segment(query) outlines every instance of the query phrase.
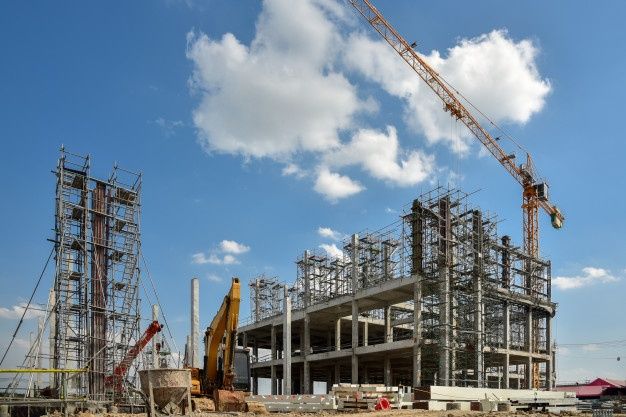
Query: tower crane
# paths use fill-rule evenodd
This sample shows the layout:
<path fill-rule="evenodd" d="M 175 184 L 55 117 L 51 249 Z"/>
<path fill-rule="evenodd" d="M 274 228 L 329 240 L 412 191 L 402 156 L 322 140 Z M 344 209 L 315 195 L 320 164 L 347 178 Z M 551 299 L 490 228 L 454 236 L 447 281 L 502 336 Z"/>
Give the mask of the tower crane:
<path fill-rule="evenodd" d="M 500 146 L 498 137 L 494 138 L 478 121 L 476 117 L 465 107 L 457 96 L 462 97 L 460 93 L 452 88 L 414 49 L 415 43 L 409 44 L 382 15 L 369 0 L 347 0 L 403 59 L 434 92 L 442 100 L 444 111 L 449 112 L 452 117 L 462 122 L 504 168 L 522 187 L 523 231 L 524 250 L 529 259 L 526 266 L 527 281 L 526 285 L 530 294 L 533 290 L 533 284 L 531 278 L 533 266 L 531 260 L 539 257 L 539 227 L 538 216 L 539 208 L 543 209 L 550 217 L 552 226 L 557 229 L 561 228 L 565 218 L 556 205 L 550 202 L 548 194 L 548 184 L 542 181 L 536 171 L 530 154 L 526 151 L 526 162 L 519 165 L 515 164 L 515 155 L 509 154 Z M 533 386 L 538 387 L 538 367 L 536 363 L 533 368 Z"/>

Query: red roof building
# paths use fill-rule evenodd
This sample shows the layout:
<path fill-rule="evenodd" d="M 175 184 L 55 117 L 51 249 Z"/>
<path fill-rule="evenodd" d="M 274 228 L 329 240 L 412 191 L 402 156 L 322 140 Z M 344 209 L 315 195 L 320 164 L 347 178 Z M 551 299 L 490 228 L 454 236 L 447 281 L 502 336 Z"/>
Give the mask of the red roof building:
<path fill-rule="evenodd" d="M 626 381 L 602 378 L 598 378 L 590 382 L 584 384 L 566 385 L 561 385 L 554 388 L 557 391 L 567 391 L 576 393 L 577 398 L 582 399 L 598 399 L 604 396 L 622 396 L 626 395 Z"/>

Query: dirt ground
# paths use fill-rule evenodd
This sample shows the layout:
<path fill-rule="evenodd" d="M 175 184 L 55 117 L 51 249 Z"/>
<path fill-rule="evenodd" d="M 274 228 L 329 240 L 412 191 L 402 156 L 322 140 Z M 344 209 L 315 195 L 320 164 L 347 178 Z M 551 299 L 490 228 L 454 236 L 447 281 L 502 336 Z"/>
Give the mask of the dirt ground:
<path fill-rule="evenodd" d="M 542 417 L 557 416 L 559 414 L 534 412 L 496 412 L 462 411 L 436 411 L 414 410 L 391 410 L 387 411 L 344 412 L 321 411 L 314 413 L 269 413 L 265 415 L 268 417 L 332 417 L 409 417 L 484 417 Z M 205 413 L 194 413 L 194 417 L 255 417 L 254 413 L 230 413 L 209 412 Z M 133 414 L 115 413 L 93 414 L 80 412 L 75 417 L 147 417 L 146 414 Z M 626 417 L 626 414 L 614 414 L 613 417 Z M 63 417 L 59 414 L 53 413 L 48 417 Z M 571 413 L 562 413 L 561 416 L 572 415 Z M 584 416 L 586 415 L 577 413 L 576 415 Z"/>

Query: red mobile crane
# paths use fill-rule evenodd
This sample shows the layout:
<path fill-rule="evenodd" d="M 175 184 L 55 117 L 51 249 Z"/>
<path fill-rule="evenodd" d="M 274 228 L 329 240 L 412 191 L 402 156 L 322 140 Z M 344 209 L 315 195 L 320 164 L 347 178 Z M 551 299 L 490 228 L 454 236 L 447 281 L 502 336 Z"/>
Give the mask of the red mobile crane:
<path fill-rule="evenodd" d="M 112 386 L 116 392 L 122 392 L 122 383 L 132 363 L 144 348 L 157 333 L 161 331 L 162 325 L 156 320 L 151 323 L 137 342 L 126 354 L 120 363 L 115 367 L 112 375 L 106 377 L 106 385 Z"/>

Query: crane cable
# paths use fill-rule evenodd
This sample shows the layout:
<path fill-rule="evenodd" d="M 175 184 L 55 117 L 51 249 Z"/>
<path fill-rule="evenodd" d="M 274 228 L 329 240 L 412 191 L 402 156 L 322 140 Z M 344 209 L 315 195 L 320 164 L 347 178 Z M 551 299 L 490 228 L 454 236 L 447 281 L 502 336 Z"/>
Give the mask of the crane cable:
<path fill-rule="evenodd" d="M 141 251 L 141 257 L 143 262 L 153 291 L 162 316 L 168 333 L 173 344 L 174 349 L 179 352 L 179 350 L 174 337 L 171 332 L 169 324 L 163 308 L 157 291 L 152 278 L 148 265 L 147 261 L 145 257 Z M 178 362 L 181 358 L 177 358 Z"/>
<path fill-rule="evenodd" d="M 12 345 L 15 340 L 20 328 L 23 323 L 26 313 L 28 310 L 45 272 L 54 252 L 54 246 L 52 248 L 43 269 L 32 292 L 27 304 L 24 309 L 21 317 L 18 323 L 10 341 L 0 361 L 0 366 L 2 365 Z"/>

